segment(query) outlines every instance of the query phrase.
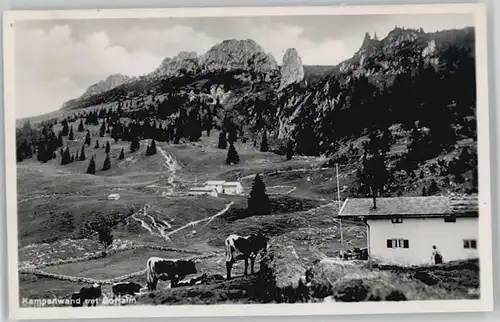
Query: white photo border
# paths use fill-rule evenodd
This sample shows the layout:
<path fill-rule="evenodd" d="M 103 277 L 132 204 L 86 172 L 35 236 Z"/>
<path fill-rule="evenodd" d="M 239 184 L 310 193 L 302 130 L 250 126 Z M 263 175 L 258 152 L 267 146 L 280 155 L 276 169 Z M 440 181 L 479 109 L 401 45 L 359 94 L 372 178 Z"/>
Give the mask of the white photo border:
<path fill-rule="evenodd" d="M 487 24 L 486 5 L 482 3 L 455 4 L 385 5 L 327 6 L 233 7 L 130 9 L 64 10 L 31 10 L 5 11 L 3 16 L 4 58 L 4 110 L 6 182 L 6 204 L 7 224 L 9 317 L 16 319 L 65 319 L 90 318 L 179 317 L 266 316 L 296 316 L 319 315 L 408 313 L 467 312 L 487 312 L 493 310 L 492 233 L 489 100 L 488 95 L 487 36 Z M 479 222 L 480 286 L 480 300 L 446 300 L 391 302 L 323 303 L 303 304 L 258 304 L 202 305 L 112 306 L 85 308 L 64 307 L 60 308 L 20 308 L 19 299 L 17 202 L 17 191 L 15 133 L 16 119 L 15 115 L 14 60 L 14 29 L 17 21 L 30 20 L 89 19 L 164 18 L 248 16 L 350 15 L 384 15 L 422 14 L 470 14 L 474 16 L 475 35 L 478 139 Z"/>

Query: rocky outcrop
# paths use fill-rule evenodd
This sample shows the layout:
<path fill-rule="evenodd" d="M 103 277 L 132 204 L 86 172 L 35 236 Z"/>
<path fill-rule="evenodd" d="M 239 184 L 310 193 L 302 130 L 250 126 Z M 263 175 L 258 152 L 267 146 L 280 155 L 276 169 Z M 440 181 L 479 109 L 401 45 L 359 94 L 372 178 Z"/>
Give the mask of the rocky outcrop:
<path fill-rule="evenodd" d="M 90 86 L 87 90 L 79 99 L 84 99 L 91 96 L 103 93 L 114 88 L 120 86 L 132 79 L 128 76 L 117 74 L 108 76 L 105 80 L 100 81 L 95 84 Z"/>
<path fill-rule="evenodd" d="M 191 52 L 181 51 L 177 56 L 165 58 L 157 69 L 150 74 L 149 76 L 153 78 L 172 77 L 178 76 L 183 73 L 188 72 L 196 72 L 199 66 L 198 56 L 196 52 Z"/>
<path fill-rule="evenodd" d="M 283 57 L 283 62 L 281 68 L 281 75 L 280 88 L 284 88 L 291 84 L 301 82 L 304 78 L 304 70 L 302 60 L 299 55 L 295 48 L 290 48 L 286 50 L 286 51 Z"/>
<path fill-rule="evenodd" d="M 222 70 L 233 70 L 237 69 L 250 70 L 255 72 L 264 73 L 272 71 L 278 68 L 276 61 L 272 55 L 265 52 L 264 49 L 253 40 L 249 39 L 244 40 L 230 39 L 217 44 L 207 51 L 204 55 L 200 57 L 200 65 L 202 65 L 205 70 L 213 71 Z"/>

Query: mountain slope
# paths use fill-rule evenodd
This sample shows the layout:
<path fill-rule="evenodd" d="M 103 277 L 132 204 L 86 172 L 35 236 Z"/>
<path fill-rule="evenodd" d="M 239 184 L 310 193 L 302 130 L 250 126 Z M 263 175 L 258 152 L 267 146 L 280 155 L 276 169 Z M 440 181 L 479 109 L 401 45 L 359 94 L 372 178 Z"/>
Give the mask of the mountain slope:
<path fill-rule="evenodd" d="M 147 126 L 151 120 L 164 122 L 169 132 L 196 142 L 201 132 L 215 127 L 243 141 L 251 140 L 255 147 L 265 131 L 270 144 L 270 150 L 283 153 L 285 140 L 293 140 L 295 153 L 307 156 L 325 156 L 331 159 L 327 166 L 337 161 L 353 174 L 362 167 L 365 157 L 365 143 L 372 133 L 384 136 L 387 153 L 386 165 L 391 173 L 394 186 L 408 184 L 407 178 L 433 173 L 435 167 L 442 170 L 438 175 L 439 189 L 464 190 L 476 189 L 474 164 L 464 164 L 455 160 L 464 148 L 464 156 L 476 154 L 474 28 L 426 33 L 421 30 L 396 28 L 382 39 L 366 35 L 359 50 L 349 59 L 336 66 L 300 66 L 300 54 L 290 50 L 292 54 L 291 82 L 283 82 L 283 74 L 273 58 L 252 40 L 228 40 L 214 46 L 205 54 L 198 56 L 194 53 L 182 53 L 171 59 L 166 59 L 156 71 L 107 91 L 81 100 L 66 108 L 106 108 L 102 115 L 135 120 L 136 127 Z M 412 193 L 421 193 L 432 184 L 424 180 L 411 188 Z M 89 110 L 81 110 L 75 117 L 89 117 Z M 146 139 L 151 132 L 147 129 L 140 134 Z M 355 181 L 360 183 L 362 178 L 358 176 Z"/>

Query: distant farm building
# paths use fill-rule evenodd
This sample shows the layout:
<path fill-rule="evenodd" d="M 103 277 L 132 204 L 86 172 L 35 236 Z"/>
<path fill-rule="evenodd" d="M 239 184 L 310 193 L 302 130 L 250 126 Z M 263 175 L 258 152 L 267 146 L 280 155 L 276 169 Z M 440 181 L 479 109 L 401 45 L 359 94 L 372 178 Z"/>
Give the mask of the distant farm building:
<path fill-rule="evenodd" d="M 205 183 L 205 187 L 210 187 L 216 189 L 219 194 L 235 195 L 239 195 L 243 193 L 243 188 L 240 182 L 216 181 L 208 181 Z"/>
<path fill-rule="evenodd" d="M 229 195 L 238 195 L 243 193 L 243 188 L 240 182 L 225 182 L 223 185 L 223 193 Z"/>
<path fill-rule="evenodd" d="M 346 199 L 341 208 L 339 215 L 340 221 L 344 218 L 358 218 L 363 220 L 367 227 L 368 257 L 390 263 L 408 265 L 433 264 L 433 245 L 438 250 L 445 262 L 479 257 L 477 239 L 478 241 L 478 199 L 477 195 L 459 197 L 455 196 L 405 197 L 393 198 L 377 198 L 375 210 L 372 198 L 366 198 Z"/>
<path fill-rule="evenodd" d="M 208 187 L 215 188 L 219 194 L 223 193 L 223 184 L 227 181 L 206 181 L 205 183 L 205 187 Z"/>
<path fill-rule="evenodd" d="M 211 187 L 194 187 L 189 190 L 189 195 L 208 195 L 214 197 L 218 197 L 219 193 L 218 192 L 215 188 Z"/>
<path fill-rule="evenodd" d="M 120 199 L 120 195 L 118 194 L 112 194 L 108 195 L 107 199 L 110 200 L 118 200 Z"/>

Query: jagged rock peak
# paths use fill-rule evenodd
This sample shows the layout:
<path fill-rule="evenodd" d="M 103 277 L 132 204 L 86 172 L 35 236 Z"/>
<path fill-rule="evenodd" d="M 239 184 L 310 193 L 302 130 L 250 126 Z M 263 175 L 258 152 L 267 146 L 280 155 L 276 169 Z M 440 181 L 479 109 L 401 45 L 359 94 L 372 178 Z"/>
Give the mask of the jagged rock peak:
<path fill-rule="evenodd" d="M 200 64 L 207 70 L 228 70 L 239 69 L 252 70 L 258 72 L 268 72 L 278 68 L 276 61 L 272 55 L 265 52 L 263 48 L 251 39 L 240 40 L 234 39 L 229 39 L 215 45 L 206 52 L 200 59 Z"/>
<path fill-rule="evenodd" d="M 304 78 L 304 70 L 301 58 L 295 48 L 288 48 L 285 52 L 283 57 L 283 61 L 281 67 L 281 75 L 280 88 L 283 88 L 291 84 L 301 82 Z"/>
<path fill-rule="evenodd" d="M 118 74 L 114 74 L 109 76 L 104 80 L 102 80 L 95 84 L 91 85 L 81 97 L 81 98 L 85 98 L 102 93 L 119 86 L 131 80 L 131 77 L 124 75 Z"/>
<path fill-rule="evenodd" d="M 165 58 L 157 69 L 151 73 L 152 77 L 165 77 L 177 76 L 184 71 L 191 72 L 196 71 L 199 66 L 198 58 L 198 54 L 195 52 L 181 51 L 177 55 L 173 57 L 169 57 Z"/>

